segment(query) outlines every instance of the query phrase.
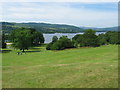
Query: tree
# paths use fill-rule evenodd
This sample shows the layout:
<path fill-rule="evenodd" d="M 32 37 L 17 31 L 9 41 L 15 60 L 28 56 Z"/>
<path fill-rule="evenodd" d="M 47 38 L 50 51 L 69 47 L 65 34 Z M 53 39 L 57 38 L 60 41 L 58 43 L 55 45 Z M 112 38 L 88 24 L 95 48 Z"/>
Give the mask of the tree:
<path fill-rule="evenodd" d="M 79 34 L 76 34 L 78 35 L 75 35 L 72 39 L 73 42 L 75 47 L 78 47 L 79 44 L 79 47 L 82 42 L 83 40 L 83 35 Z"/>
<path fill-rule="evenodd" d="M 105 34 L 107 42 L 107 43 L 112 44 L 120 44 L 120 38 L 119 40 L 120 31 L 109 31 Z"/>
<path fill-rule="evenodd" d="M 97 35 L 95 35 L 95 31 L 91 30 L 93 29 L 88 29 L 88 31 L 87 29 L 83 35 L 83 39 L 81 43 L 81 46 L 89 46 L 93 47 L 100 46 L 99 40 Z"/>
<path fill-rule="evenodd" d="M 52 38 L 52 42 L 55 42 L 59 39 L 58 38 L 57 36 L 53 36 Z"/>
<path fill-rule="evenodd" d="M 27 49 L 30 47 L 32 43 L 32 39 L 30 38 L 32 38 L 30 30 L 25 28 L 20 28 L 16 30 L 14 30 L 12 31 L 11 36 L 13 44 L 12 43 L 13 47 L 18 48 L 24 52 L 25 49 L 29 50 Z"/>
<path fill-rule="evenodd" d="M 27 28 L 20 28 L 12 31 L 10 37 L 11 35 L 11 41 L 14 43 L 12 45 L 16 48 L 18 48 L 24 52 L 25 49 L 29 50 L 28 49 L 28 48 L 34 45 L 37 45 L 44 42 L 44 38 L 42 34 L 41 33 L 36 31 L 35 29 Z"/>
<path fill-rule="evenodd" d="M 110 44 L 120 44 L 120 41 L 118 35 L 120 32 L 114 31 L 116 32 L 111 32 L 110 41 L 109 40 Z"/>
<path fill-rule="evenodd" d="M 6 48 L 6 43 L 2 41 L 2 48 Z"/>
<path fill-rule="evenodd" d="M 68 48 L 73 48 L 74 46 L 73 47 L 73 42 L 66 36 L 62 36 L 61 38 L 60 36 L 59 42 L 61 42 L 63 46 L 63 47 Z"/>
<path fill-rule="evenodd" d="M 105 34 L 99 34 L 98 36 L 100 43 L 100 45 L 105 45 L 107 43 L 106 39 Z"/>
<path fill-rule="evenodd" d="M 44 38 L 42 33 L 40 32 L 35 31 L 32 35 L 33 35 L 32 41 L 33 40 L 32 42 L 34 46 L 36 46 L 42 43 L 44 43 Z"/>
<path fill-rule="evenodd" d="M 53 44 L 51 41 L 48 45 L 47 43 L 46 49 L 48 50 L 51 50 L 51 48 Z"/>
<path fill-rule="evenodd" d="M 112 31 L 108 31 L 108 33 L 107 31 L 105 35 L 107 44 L 111 43 L 110 42 L 110 39 L 112 35 Z"/>
<path fill-rule="evenodd" d="M 55 42 L 52 42 L 47 45 L 46 49 L 49 50 L 62 50 L 66 48 L 70 48 L 74 47 L 72 41 L 71 40 L 66 37 L 68 36 L 63 36 L 59 38 L 60 39 Z"/>
<path fill-rule="evenodd" d="M 6 48 L 5 38 L 5 34 L 3 32 L 2 34 L 2 48 Z"/>
<path fill-rule="evenodd" d="M 60 41 L 56 41 L 58 42 L 53 43 L 51 47 L 51 50 L 62 50 L 66 48 L 64 47 L 62 42 Z"/>

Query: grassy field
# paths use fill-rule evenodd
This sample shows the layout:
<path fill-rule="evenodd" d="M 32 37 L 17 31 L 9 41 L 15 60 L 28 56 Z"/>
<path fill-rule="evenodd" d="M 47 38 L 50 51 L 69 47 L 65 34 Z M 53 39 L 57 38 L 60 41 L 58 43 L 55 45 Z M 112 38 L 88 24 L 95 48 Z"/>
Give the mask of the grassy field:
<path fill-rule="evenodd" d="M 118 46 L 116 45 L 106 45 L 108 46 L 103 46 L 95 48 L 88 48 L 68 49 L 60 51 L 49 51 L 45 50 L 45 47 L 35 47 L 31 49 L 25 54 L 21 55 L 17 55 L 16 52 L 18 51 L 14 50 L 4 50 L 2 55 L 3 57 L 2 61 L 3 65 L 3 82 L 2 84 L 3 88 L 117 88 L 118 86 Z"/>

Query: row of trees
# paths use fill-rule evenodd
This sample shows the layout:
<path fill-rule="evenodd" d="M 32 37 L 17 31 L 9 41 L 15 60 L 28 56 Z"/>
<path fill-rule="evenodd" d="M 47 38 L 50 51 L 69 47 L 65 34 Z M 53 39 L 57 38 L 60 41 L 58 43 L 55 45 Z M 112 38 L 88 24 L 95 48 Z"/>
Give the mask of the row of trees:
<path fill-rule="evenodd" d="M 101 45 L 110 44 L 120 44 L 120 39 L 118 37 L 120 34 L 120 32 L 116 31 L 109 31 L 104 34 L 101 34 L 97 35 L 96 36 L 95 31 L 94 31 L 90 29 L 88 30 L 86 30 L 84 34 L 78 34 L 73 37 L 72 40 L 68 38 L 66 37 L 68 36 L 63 36 L 58 39 L 57 36 L 54 36 L 51 43 L 49 43 L 46 47 L 47 50 L 62 50 L 66 48 L 81 47 L 97 47 Z M 39 32 L 34 29 L 30 28 L 21 28 L 14 30 L 9 34 L 11 35 L 5 35 L 3 32 L 2 39 L 2 48 L 6 48 L 6 44 L 5 41 L 7 37 L 7 40 L 11 40 L 9 41 L 12 42 L 13 47 L 18 48 L 24 52 L 25 49 L 27 49 L 32 46 L 36 46 L 42 44 L 40 43 L 44 43 L 44 39 L 43 34 Z"/>
<path fill-rule="evenodd" d="M 100 34 L 98 35 L 100 42 L 101 45 L 110 44 L 120 44 L 120 36 L 119 38 L 120 34 L 120 31 L 109 31 L 104 34 Z"/>
<path fill-rule="evenodd" d="M 66 48 L 81 47 L 97 47 L 101 45 L 110 44 L 120 44 L 120 40 L 118 36 L 120 35 L 120 32 L 116 31 L 109 31 L 104 34 L 95 35 L 97 34 L 95 34 L 96 32 L 90 29 L 88 30 L 86 30 L 84 34 L 78 34 L 73 37 L 72 40 L 68 39 L 67 36 L 63 36 L 59 38 L 59 41 L 57 37 L 58 36 L 54 36 L 51 43 L 48 44 L 46 48 L 48 50 L 61 50 Z"/>

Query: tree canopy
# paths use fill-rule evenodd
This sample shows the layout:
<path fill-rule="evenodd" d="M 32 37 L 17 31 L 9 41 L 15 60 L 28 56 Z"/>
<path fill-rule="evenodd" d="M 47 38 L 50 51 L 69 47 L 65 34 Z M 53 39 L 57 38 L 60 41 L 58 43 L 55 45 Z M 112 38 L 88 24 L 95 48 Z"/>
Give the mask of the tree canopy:
<path fill-rule="evenodd" d="M 62 50 L 66 48 L 70 48 L 74 47 L 73 44 L 73 43 L 69 38 L 68 40 L 67 36 L 63 36 L 59 38 L 60 39 L 55 42 L 52 42 L 47 45 L 46 49 L 49 50 Z"/>
<path fill-rule="evenodd" d="M 59 39 L 58 38 L 57 36 L 53 36 L 52 38 L 52 42 L 55 42 Z"/>
<path fill-rule="evenodd" d="M 1 37 L 0 35 L 0 38 L 3 38 L 1 40 L 3 41 L 0 41 L 1 42 L 2 42 L 1 46 L 2 44 L 2 48 L 6 48 L 5 38 L 5 34 L 3 32 Z"/>
<path fill-rule="evenodd" d="M 76 35 L 72 38 L 72 42 L 73 40 L 74 44 L 78 44 L 82 47 L 88 46 L 93 47 L 99 46 L 99 40 L 97 35 L 95 35 L 95 31 L 94 31 L 90 29 L 87 30 L 83 33 L 85 34 L 79 35 L 81 34 Z"/>
<path fill-rule="evenodd" d="M 28 48 L 34 45 L 37 45 L 41 43 L 44 43 L 44 38 L 42 34 L 43 33 L 38 32 L 34 29 L 28 28 L 20 28 L 12 31 L 10 37 L 11 35 L 11 41 L 13 42 L 12 46 L 13 44 L 13 47 L 18 48 L 24 52 L 25 49 L 29 50 L 28 49 Z"/>

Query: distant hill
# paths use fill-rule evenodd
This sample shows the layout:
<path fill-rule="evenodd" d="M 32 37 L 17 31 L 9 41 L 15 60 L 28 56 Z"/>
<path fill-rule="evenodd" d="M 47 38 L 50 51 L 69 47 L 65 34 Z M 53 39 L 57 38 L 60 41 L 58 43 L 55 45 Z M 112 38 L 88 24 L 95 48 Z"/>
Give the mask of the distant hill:
<path fill-rule="evenodd" d="M 0 23 L 2 26 L 2 30 L 4 30 L 6 32 L 10 32 L 12 30 L 22 27 L 30 28 L 34 28 L 38 31 L 42 32 L 43 33 L 72 33 L 83 32 L 87 29 L 93 29 L 93 30 L 102 32 L 109 31 L 117 31 L 118 29 L 118 27 L 103 28 L 99 28 L 85 27 L 79 27 L 70 25 L 60 24 L 55 24 L 41 23 L 20 23 L 6 22 L 0 22 Z"/>
<path fill-rule="evenodd" d="M 87 29 L 92 29 L 96 31 L 118 31 L 118 27 L 117 26 L 115 27 L 110 27 L 102 28 L 90 27 L 82 27 L 80 28 Z"/>

